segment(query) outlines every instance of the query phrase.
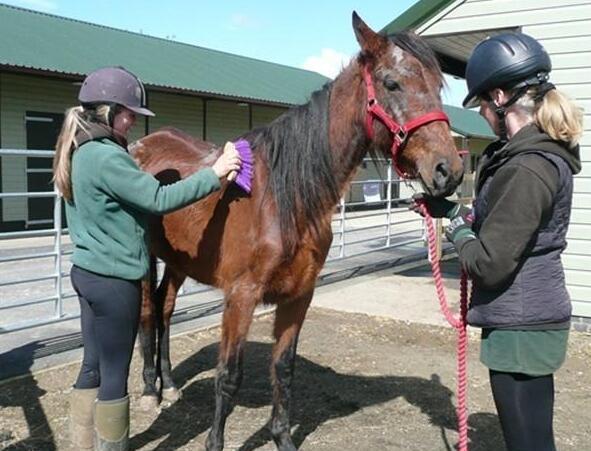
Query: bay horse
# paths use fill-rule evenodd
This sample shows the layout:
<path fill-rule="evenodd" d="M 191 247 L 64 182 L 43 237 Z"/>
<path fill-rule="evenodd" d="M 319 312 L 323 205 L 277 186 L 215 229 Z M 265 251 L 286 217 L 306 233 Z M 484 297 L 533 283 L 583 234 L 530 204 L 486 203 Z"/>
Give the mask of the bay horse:
<path fill-rule="evenodd" d="M 316 279 L 325 261 L 332 239 L 331 220 L 335 207 L 367 152 L 386 155 L 392 150 L 398 172 L 422 181 L 425 191 L 434 196 L 448 196 L 462 179 L 462 162 L 456 151 L 440 98 L 443 81 L 441 70 L 435 55 L 419 37 L 411 33 L 401 33 L 385 37 L 373 31 L 353 12 L 353 26 L 361 51 L 335 80 L 313 94 L 307 104 L 290 109 L 267 126 L 242 135 L 253 148 L 255 168 L 251 195 L 246 195 L 233 184 L 224 182 L 221 190 L 179 211 L 152 218 L 150 233 L 150 251 L 165 262 L 163 278 L 157 289 L 153 290 L 155 267 L 152 259 L 152 283 L 144 283 L 140 331 L 144 360 L 144 399 L 158 400 L 156 381 L 159 376 L 163 394 L 177 393 L 171 374 L 168 344 L 170 320 L 178 291 L 186 277 L 220 288 L 225 295 L 218 363 L 215 380 L 215 414 L 206 444 L 208 450 L 222 450 L 225 423 L 242 378 L 243 349 L 256 305 L 276 304 L 271 371 L 273 402 L 270 432 L 279 450 L 296 450 L 290 434 L 289 409 L 298 337 L 314 292 Z M 213 163 L 221 151 L 212 144 L 194 139 L 175 129 L 164 129 L 144 137 L 133 146 L 132 153 L 141 168 L 153 174 L 164 183 L 171 183 Z"/>

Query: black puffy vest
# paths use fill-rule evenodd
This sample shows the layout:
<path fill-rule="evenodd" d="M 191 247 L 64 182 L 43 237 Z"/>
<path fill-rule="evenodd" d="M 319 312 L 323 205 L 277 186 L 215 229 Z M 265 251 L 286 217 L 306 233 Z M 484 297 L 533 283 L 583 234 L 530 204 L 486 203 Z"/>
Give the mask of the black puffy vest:
<path fill-rule="evenodd" d="M 519 329 L 521 325 L 528 329 L 532 326 L 569 322 L 571 314 L 570 298 L 565 286 L 564 272 L 560 255 L 566 247 L 566 234 L 570 216 L 573 186 L 572 171 L 566 162 L 558 156 L 548 152 L 532 151 L 553 163 L 558 170 L 560 183 L 554 201 L 552 214 L 548 222 L 541 227 L 523 256 L 522 262 L 510 284 L 502 289 L 490 290 L 480 287 L 474 289 L 468 316 L 468 324 L 480 327 L 501 327 Z M 475 222 L 473 228 L 477 234 L 488 213 L 487 199 L 492 177 L 489 177 L 483 184 L 474 203 Z"/>

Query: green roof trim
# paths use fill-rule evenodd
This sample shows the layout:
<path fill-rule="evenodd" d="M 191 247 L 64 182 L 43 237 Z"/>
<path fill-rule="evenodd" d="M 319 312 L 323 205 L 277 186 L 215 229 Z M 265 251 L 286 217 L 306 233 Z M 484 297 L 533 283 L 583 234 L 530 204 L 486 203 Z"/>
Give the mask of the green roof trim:
<path fill-rule="evenodd" d="M 81 78 L 96 68 L 111 65 L 122 65 L 136 74 L 149 86 L 192 92 L 200 94 L 284 105 L 293 105 L 305 103 L 311 93 L 331 80 L 314 72 L 131 32 L 6 5 L 0 3 L 0 68 L 7 67 L 23 70 L 29 69 Z M 452 130 L 464 136 L 494 138 L 485 120 L 474 112 L 446 105 L 445 110 L 450 118 Z M 403 17 L 423 3 L 434 3 L 421 0 L 399 18 Z"/>
<path fill-rule="evenodd" d="M 391 22 L 380 31 L 385 34 L 414 29 L 423 23 L 456 0 L 420 0 Z"/>
<path fill-rule="evenodd" d="M 450 125 L 452 130 L 457 133 L 468 138 L 496 139 L 496 136 L 485 119 L 477 113 L 473 111 L 449 105 L 444 105 L 444 110 L 450 119 Z"/>
<path fill-rule="evenodd" d="M 322 87 L 329 79 L 317 73 L 305 70 L 168 40 L 6 5 L 0 3 L 0 67 L 33 70 L 80 77 L 100 67 L 114 65 L 124 66 L 142 79 L 148 86 L 190 91 L 204 95 L 234 98 L 283 105 L 293 105 L 305 103 L 312 92 Z"/>

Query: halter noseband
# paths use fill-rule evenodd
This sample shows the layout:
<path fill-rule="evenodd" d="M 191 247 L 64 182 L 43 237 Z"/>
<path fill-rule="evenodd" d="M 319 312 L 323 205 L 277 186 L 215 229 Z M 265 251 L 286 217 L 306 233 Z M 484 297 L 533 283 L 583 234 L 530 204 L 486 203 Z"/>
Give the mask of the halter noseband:
<path fill-rule="evenodd" d="M 373 139 L 373 121 L 376 116 L 392 133 L 393 139 L 391 151 L 393 160 L 394 169 L 401 178 L 408 178 L 407 174 L 401 171 L 397 163 L 399 150 L 406 142 L 409 136 L 417 129 L 426 124 L 436 121 L 445 121 L 449 126 L 449 118 L 442 110 L 435 110 L 410 120 L 402 125 L 398 124 L 391 115 L 388 114 L 379 103 L 375 95 L 375 91 L 370 73 L 368 67 L 363 65 L 363 77 L 366 85 L 367 93 L 367 112 L 365 125 L 367 134 L 370 140 Z"/>

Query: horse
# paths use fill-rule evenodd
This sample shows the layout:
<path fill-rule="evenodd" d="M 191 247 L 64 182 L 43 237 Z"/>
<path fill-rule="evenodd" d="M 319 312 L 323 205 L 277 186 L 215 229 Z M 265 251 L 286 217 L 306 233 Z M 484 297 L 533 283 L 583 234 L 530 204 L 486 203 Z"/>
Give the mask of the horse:
<path fill-rule="evenodd" d="M 242 379 L 243 348 L 255 309 L 259 304 L 275 304 L 271 372 L 273 404 L 269 428 L 276 445 L 280 451 L 296 450 L 290 434 L 289 410 L 298 337 L 314 292 L 315 282 L 327 256 L 332 239 L 331 219 L 336 206 L 366 154 L 377 156 L 392 153 L 397 170 L 406 177 L 420 179 L 426 193 L 435 196 L 448 196 L 462 180 L 463 167 L 454 145 L 447 118 L 441 110 L 442 73 L 437 58 L 421 38 L 408 32 L 385 36 L 376 33 L 354 12 L 352 25 L 361 51 L 334 80 L 312 94 L 309 103 L 288 110 L 268 125 L 242 135 L 253 148 L 254 170 L 251 195 L 247 195 L 232 183 L 224 181 L 222 189 L 179 211 L 151 219 L 149 245 L 152 254 L 166 262 L 161 282 L 155 290 L 155 265 L 152 257 L 150 281 L 144 281 L 140 331 L 144 360 L 144 388 L 142 401 L 158 402 L 157 377 L 164 396 L 178 393 L 170 374 L 171 369 L 168 346 L 170 322 L 178 289 L 187 277 L 221 289 L 225 296 L 215 383 L 215 410 L 212 427 L 205 442 L 207 450 L 223 450 L 225 422 Z M 171 183 L 213 163 L 222 150 L 211 144 L 195 139 L 175 129 L 167 128 L 148 135 L 135 144 L 132 153 L 141 168 L 157 177 L 163 184 Z"/>

